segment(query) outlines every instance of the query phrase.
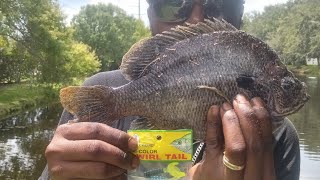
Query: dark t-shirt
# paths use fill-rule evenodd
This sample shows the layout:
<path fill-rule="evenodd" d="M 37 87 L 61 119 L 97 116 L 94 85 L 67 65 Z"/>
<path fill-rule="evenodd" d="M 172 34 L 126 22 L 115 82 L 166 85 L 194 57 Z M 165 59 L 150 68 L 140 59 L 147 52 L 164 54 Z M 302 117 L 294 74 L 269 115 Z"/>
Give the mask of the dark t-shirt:
<path fill-rule="evenodd" d="M 300 173 L 300 156 L 299 141 L 297 132 L 293 125 L 286 117 L 283 121 L 279 121 L 279 125 L 273 130 L 274 138 L 274 142 L 273 146 L 274 150 L 274 163 L 276 174 L 278 180 L 298 180 Z M 99 73 L 86 80 L 84 83 L 85 86 L 102 85 L 114 87 L 118 87 L 128 83 L 119 70 L 114 71 L 106 72 Z M 117 121 L 112 125 L 115 128 L 125 131 L 129 129 L 131 121 L 132 121 L 140 117 L 135 116 L 132 117 L 127 117 Z M 73 116 L 68 112 L 64 111 L 61 116 L 59 124 L 65 124 L 68 120 L 72 120 Z M 46 166 L 39 180 L 49 180 L 48 170 Z"/>

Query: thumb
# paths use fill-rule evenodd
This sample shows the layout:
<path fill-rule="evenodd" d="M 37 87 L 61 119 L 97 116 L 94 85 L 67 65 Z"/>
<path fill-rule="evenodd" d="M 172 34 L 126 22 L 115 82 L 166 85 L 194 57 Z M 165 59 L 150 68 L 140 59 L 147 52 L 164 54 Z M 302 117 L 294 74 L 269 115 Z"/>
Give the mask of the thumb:
<path fill-rule="evenodd" d="M 209 110 L 207 115 L 206 136 L 205 140 L 206 146 L 205 155 L 205 159 L 214 159 L 216 156 L 221 154 L 223 146 L 223 139 L 222 126 L 222 122 L 220 116 L 220 110 L 219 106 L 211 106 Z"/>
<path fill-rule="evenodd" d="M 212 179 L 213 175 L 217 175 L 217 169 L 219 168 L 212 168 L 215 167 L 221 167 L 222 158 L 221 154 L 222 154 L 223 143 L 222 124 L 220 116 L 220 108 L 217 106 L 212 106 L 209 110 L 207 116 L 206 133 L 205 144 L 206 142 L 206 147 L 203 159 L 200 163 L 198 163 L 192 167 L 189 171 L 189 177 L 192 179 L 197 180 Z M 221 156 L 221 159 L 216 157 Z"/>

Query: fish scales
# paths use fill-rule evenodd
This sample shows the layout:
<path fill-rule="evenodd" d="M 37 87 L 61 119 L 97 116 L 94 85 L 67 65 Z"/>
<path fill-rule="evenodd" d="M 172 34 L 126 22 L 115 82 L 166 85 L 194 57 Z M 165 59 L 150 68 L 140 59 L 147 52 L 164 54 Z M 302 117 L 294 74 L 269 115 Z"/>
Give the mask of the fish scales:
<path fill-rule="evenodd" d="M 286 68 L 274 51 L 262 41 L 234 28 L 225 22 L 214 19 L 201 24 L 181 26 L 172 30 L 172 38 L 169 32 L 140 42 L 133 46 L 124 57 L 121 67 L 123 74 L 131 82 L 118 88 L 113 88 L 101 86 L 85 87 L 68 87 L 61 90 L 60 98 L 63 105 L 66 109 L 77 116 L 82 121 L 104 122 L 110 125 L 114 120 L 129 116 L 140 116 L 146 118 L 132 123 L 131 127 L 135 129 L 193 129 L 195 139 L 203 140 L 205 136 L 206 118 L 209 107 L 213 105 L 220 105 L 225 102 L 230 102 L 239 92 L 251 97 L 258 96 L 262 98 L 272 116 L 285 116 L 293 113 L 300 109 L 309 98 L 305 84 L 296 79 Z M 183 34 L 187 31 L 186 36 L 179 36 L 176 34 Z M 188 33 L 191 28 L 193 33 Z"/>

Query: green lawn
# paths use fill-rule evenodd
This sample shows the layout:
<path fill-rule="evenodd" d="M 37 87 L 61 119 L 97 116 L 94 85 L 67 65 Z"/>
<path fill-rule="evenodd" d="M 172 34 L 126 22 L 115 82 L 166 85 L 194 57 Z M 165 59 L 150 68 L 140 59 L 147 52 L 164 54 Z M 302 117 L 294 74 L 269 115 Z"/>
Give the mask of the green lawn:
<path fill-rule="evenodd" d="M 318 66 L 303 66 L 297 67 L 289 65 L 290 66 L 287 66 L 289 69 L 290 70 L 296 74 L 301 75 L 316 76 L 320 76 L 320 67 Z"/>
<path fill-rule="evenodd" d="M 43 84 L 39 85 L 33 85 L 29 83 L 22 83 L 20 84 L 8 84 L 4 85 L 0 84 L 0 120 L 5 117 L 11 114 L 30 108 L 37 107 L 35 106 L 50 104 L 59 101 L 58 95 L 60 88 L 67 85 L 53 85 L 51 86 Z M 81 85 L 84 80 L 83 78 L 74 78 L 73 81 L 68 85 Z"/>
<path fill-rule="evenodd" d="M 32 107 L 34 107 L 42 103 L 45 103 L 46 101 L 51 102 L 57 99 L 57 90 L 50 88 L 42 86 L 32 86 L 29 84 L 13 84 L 11 85 L 1 85 L 0 88 L 0 117 L 2 117 L 14 112 L 15 112 Z"/>

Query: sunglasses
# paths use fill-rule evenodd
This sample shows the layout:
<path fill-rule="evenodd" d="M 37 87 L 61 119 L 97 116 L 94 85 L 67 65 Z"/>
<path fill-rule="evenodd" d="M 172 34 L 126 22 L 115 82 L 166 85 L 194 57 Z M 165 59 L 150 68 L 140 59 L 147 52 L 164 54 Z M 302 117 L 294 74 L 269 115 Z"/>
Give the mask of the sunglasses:
<path fill-rule="evenodd" d="M 153 8 L 153 9 L 158 20 L 162 22 L 173 22 L 171 23 L 178 22 L 182 22 L 187 20 L 190 16 L 192 12 L 192 9 L 195 4 L 200 2 L 195 2 L 195 0 L 148 0 L 149 3 L 151 8 Z M 205 18 L 219 17 L 222 13 L 221 14 L 222 6 L 222 1 L 212 0 L 200 0 L 203 5 Z"/>

